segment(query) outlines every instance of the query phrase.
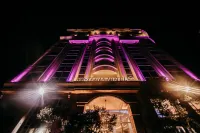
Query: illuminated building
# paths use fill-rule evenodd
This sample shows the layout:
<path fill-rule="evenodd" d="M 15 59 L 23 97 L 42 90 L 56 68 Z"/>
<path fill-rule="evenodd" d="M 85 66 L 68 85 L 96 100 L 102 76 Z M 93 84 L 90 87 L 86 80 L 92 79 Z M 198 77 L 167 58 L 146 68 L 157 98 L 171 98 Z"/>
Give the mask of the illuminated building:
<path fill-rule="evenodd" d="M 119 121 L 117 127 L 115 127 L 114 132 L 128 132 L 133 133 L 138 132 L 142 133 L 158 130 L 161 125 L 157 125 L 157 129 L 154 122 L 156 121 L 155 111 L 151 108 L 149 108 L 149 115 L 147 110 L 148 100 L 148 95 L 153 89 L 152 87 L 159 91 L 157 87 L 150 84 L 153 82 L 169 82 L 176 81 L 180 76 L 185 78 L 189 81 L 199 81 L 199 78 L 168 54 L 157 47 L 155 41 L 150 37 L 146 31 L 139 29 L 131 29 L 127 28 L 121 29 L 116 28 L 112 29 L 103 28 L 101 29 L 68 29 L 69 36 L 60 36 L 60 40 L 42 55 L 38 60 L 28 67 L 18 75 L 5 84 L 3 92 L 7 95 L 15 94 L 20 92 L 20 88 L 25 88 L 28 83 L 31 87 L 31 84 L 44 85 L 51 89 L 47 89 L 45 94 L 44 100 L 57 98 L 67 100 L 74 110 L 83 111 L 87 109 L 92 109 L 93 105 L 102 106 L 111 112 L 120 114 L 125 121 Z M 29 127 L 25 127 L 26 124 L 21 126 L 19 130 L 23 131 L 31 129 Z M 150 118 L 152 118 L 152 124 Z M 37 88 L 32 88 L 33 90 Z"/>

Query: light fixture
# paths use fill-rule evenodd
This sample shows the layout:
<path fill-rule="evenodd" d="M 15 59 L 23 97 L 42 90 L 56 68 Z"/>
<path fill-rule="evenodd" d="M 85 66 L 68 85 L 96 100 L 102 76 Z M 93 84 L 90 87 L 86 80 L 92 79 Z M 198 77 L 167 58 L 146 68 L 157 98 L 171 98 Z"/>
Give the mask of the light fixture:
<path fill-rule="evenodd" d="M 45 94 L 44 93 L 44 89 L 41 87 L 40 86 L 38 93 L 41 95 Z"/>
<path fill-rule="evenodd" d="M 167 77 L 164 78 L 166 79 L 164 80 L 169 81 L 169 78 Z"/>
<path fill-rule="evenodd" d="M 191 91 L 190 90 L 190 87 L 186 87 L 185 90 L 187 92 Z"/>

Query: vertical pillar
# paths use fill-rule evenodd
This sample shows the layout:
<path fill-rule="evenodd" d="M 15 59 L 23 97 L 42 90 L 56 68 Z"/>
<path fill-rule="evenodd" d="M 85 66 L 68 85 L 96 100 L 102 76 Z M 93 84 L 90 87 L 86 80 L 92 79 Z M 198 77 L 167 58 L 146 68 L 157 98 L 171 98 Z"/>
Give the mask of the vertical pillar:
<path fill-rule="evenodd" d="M 56 71 L 59 67 L 60 63 L 61 63 L 65 56 L 65 52 L 69 49 L 68 48 L 66 45 L 62 50 L 52 62 L 49 66 L 38 79 L 38 81 L 42 82 L 46 82 L 47 81 L 54 75 Z"/>
<path fill-rule="evenodd" d="M 115 50 L 114 51 L 116 59 L 116 64 L 118 67 L 119 73 L 120 71 L 120 76 L 124 78 L 128 76 L 126 76 L 126 70 L 125 72 L 124 66 L 122 62 L 121 58 L 119 54 L 118 48 L 116 47 L 121 46 L 117 43 L 119 42 L 115 42 L 114 48 Z"/>
<path fill-rule="evenodd" d="M 84 47 L 84 48 L 82 53 L 79 59 L 75 62 L 71 71 L 68 78 L 67 79 L 68 82 L 73 81 L 77 78 L 80 70 L 80 68 L 82 64 L 83 59 L 85 55 L 85 54 L 88 44 Z"/>
<path fill-rule="evenodd" d="M 92 47 L 90 52 L 89 59 L 87 64 L 86 71 L 84 77 L 85 79 L 86 77 L 86 79 L 90 77 L 88 76 L 90 76 L 93 65 L 94 54 L 95 48 L 93 44 L 96 43 L 92 40 L 94 42 L 89 42 L 92 43 L 91 47 Z"/>
<path fill-rule="evenodd" d="M 128 63 L 132 73 L 135 79 L 138 80 L 145 81 L 146 80 L 143 75 L 139 68 L 133 60 L 131 59 L 122 45 L 123 44 L 120 44 L 123 52 Z"/>
<path fill-rule="evenodd" d="M 51 48 L 50 46 L 50 49 L 49 49 L 35 62 L 31 65 L 18 75 L 14 78 L 10 81 L 12 82 L 18 82 L 25 76 L 39 63 L 43 57 L 47 55 L 54 47 L 54 44 Z"/>
<path fill-rule="evenodd" d="M 159 62 L 152 54 L 147 51 L 143 54 L 145 54 L 147 59 L 148 59 L 152 66 L 158 74 L 159 76 L 167 78 L 165 79 L 167 80 L 172 80 L 175 78 L 163 67 L 165 66 L 162 66 Z"/>

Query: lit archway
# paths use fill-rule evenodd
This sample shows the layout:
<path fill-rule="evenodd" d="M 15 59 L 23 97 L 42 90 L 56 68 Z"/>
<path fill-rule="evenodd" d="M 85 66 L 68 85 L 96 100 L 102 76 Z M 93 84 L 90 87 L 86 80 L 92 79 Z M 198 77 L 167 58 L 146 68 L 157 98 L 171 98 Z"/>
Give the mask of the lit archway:
<path fill-rule="evenodd" d="M 137 133 L 134 120 L 132 114 L 130 107 L 130 105 L 126 103 L 122 100 L 116 97 L 112 96 L 101 96 L 92 100 L 87 104 L 85 104 L 84 109 L 84 111 L 88 109 L 94 109 L 94 106 L 103 107 L 107 110 L 112 114 L 116 114 L 117 116 L 117 123 L 115 127 L 114 128 L 113 133 L 125 133 L 123 132 L 130 133 Z"/>

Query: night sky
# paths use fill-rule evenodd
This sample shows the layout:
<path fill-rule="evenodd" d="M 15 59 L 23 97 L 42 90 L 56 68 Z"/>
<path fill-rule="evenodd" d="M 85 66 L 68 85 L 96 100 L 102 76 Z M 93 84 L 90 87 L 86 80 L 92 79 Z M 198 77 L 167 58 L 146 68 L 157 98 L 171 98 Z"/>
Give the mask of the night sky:
<path fill-rule="evenodd" d="M 27 16 L 29 17 L 21 16 L 8 16 L 3 19 L 3 31 L 2 31 L 5 36 L 1 45 L 1 78 L 1 85 L 15 76 L 24 69 L 30 64 L 34 62 L 41 54 L 59 39 L 59 35 L 63 35 L 67 28 L 99 28 L 103 27 L 112 28 L 140 28 L 146 30 L 149 34 L 157 43 L 157 45 L 169 53 L 174 57 L 180 62 L 199 76 L 200 76 L 199 49 L 200 51 L 200 23 L 198 23 L 198 18 L 190 16 L 190 15 L 182 17 L 178 16 L 153 16 L 149 15 L 144 16 L 120 15 L 119 16 L 110 14 L 106 16 L 102 15 L 98 16 L 57 16 Z"/>

